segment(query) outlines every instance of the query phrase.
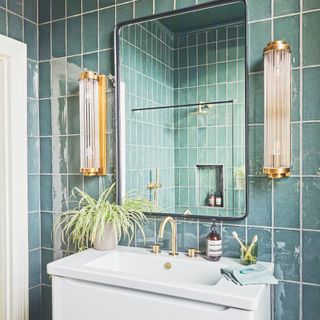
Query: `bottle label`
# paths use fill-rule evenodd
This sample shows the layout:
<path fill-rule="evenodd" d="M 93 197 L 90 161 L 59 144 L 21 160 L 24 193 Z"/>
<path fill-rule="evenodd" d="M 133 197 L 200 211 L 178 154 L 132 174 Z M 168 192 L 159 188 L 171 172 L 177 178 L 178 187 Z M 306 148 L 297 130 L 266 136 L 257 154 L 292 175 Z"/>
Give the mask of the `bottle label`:
<path fill-rule="evenodd" d="M 216 197 L 216 204 L 217 206 L 221 206 L 221 197 Z"/>
<path fill-rule="evenodd" d="M 214 206 L 215 198 L 212 196 L 213 197 L 209 197 L 209 206 Z"/>
<path fill-rule="evenodd" d="M 207 240 L 207 257 L 220 257 L 222 254 L 222 240 Z"/>

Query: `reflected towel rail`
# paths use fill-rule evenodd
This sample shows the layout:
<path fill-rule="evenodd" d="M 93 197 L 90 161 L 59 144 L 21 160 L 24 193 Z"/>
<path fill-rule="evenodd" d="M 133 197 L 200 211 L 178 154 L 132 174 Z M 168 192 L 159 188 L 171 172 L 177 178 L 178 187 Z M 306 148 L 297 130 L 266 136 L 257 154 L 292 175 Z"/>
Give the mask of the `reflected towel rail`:
<path fill-rule="evenodd" d="M 223 101 L 205 102 L 194 103 L 190 104 L 183 104 L 179 105 L 163 106 L 154 107 L 144 108 L 132 108 L 132 112 L 140 111 L 153 110 L 163 109 L 178 108 L 182 108 L 198 106 L 214 105 L 221 104 L 225 104 L 234 103 L 237 101 L 235 100 L 225 100 Z"/>

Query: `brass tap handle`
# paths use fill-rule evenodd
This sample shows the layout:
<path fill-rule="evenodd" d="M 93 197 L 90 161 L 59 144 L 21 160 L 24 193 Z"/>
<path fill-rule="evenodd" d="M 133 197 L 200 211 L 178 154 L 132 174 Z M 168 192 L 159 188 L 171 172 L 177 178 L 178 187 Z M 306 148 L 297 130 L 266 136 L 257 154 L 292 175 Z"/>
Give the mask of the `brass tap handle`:
<path fill-rule="evenodd" d="M 196 255 L 202 251 L 200 251 L 194 248 L 189 248 L 187 254 L 187 256 L 191 258 L 196 258 L 194 257 L 198 256 Z"/>
<path fill-rule="evenodd" d="M 152 244 L 151 251 L 151 252 L 155 254 L 159 254 L 161 251 L 161 249 L 159 244 L 154 244 L 153 246 Z"/>

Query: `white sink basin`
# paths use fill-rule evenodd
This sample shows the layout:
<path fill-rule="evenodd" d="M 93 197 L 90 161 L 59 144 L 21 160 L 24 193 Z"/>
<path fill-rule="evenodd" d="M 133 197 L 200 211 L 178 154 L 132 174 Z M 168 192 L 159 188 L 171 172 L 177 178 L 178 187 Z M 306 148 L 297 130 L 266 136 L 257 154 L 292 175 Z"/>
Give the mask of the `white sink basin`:
<path fill-rule="evenodd" d="M 164 252 L 159 255 L 152 254 L 149 250 L 139 248 L 119 247 L 115 250 L 107 252 L 91 249 L 48 264 L 47 271 L 54 277 L 60 277 L 125 288 L 175 297 L 229 307 L 256 311 L 262 298 L 265 294 L 266 285 L 237 286 L 220 275 L 220 268 L 224 266 L 239 265 L 238 259 L 223 258 L 218 262 L 208 261 L 199 255 L 196 259 L 189 258 L 183 253 L 173 257 Z M 273 272 L 273 263 L 262 263 L 267 269 Z M 165 268 L 166 263 L 170 264 L 170 269 Z"/>
<path fill-rule="evenodd" d="M 173 257 L 163 252 L 159 255 L 152 255 L 145 251 L 136 250 L 133 252 L 121 250 L 106 253 L 101 257 L 94 260 L 85 265 L 88 267 L 116 272 L 132 274 L 147 277 L 158 278 L 158 280 L 165 281 L 183 282 L 188 283 L 211 286 L 215 284 L 221 279 L 220 268 L 221 264 L 217 265 L 213 263 L 208 263 L 203 259 L 195 259 L 186 258 L 184 254 Z"/>

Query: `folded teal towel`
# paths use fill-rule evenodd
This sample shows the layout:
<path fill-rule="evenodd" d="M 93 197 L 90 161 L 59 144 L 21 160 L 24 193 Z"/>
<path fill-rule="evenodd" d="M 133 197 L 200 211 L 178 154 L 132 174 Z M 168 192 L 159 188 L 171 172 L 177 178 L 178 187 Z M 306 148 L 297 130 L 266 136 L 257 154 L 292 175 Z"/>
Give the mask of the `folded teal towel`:
<path fill-rule="evenodd" d="M 261 264 L 246 266 L 238 266 L 221 268 L 221 274 L 225 276 L 229 280 L 233 281 L 233 282 L 242 286 L 246 285 L 255 284 L 278 284 L 278 280 Z"/>

